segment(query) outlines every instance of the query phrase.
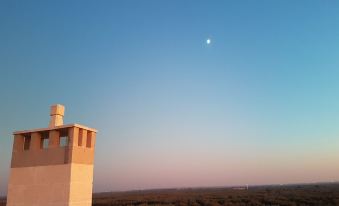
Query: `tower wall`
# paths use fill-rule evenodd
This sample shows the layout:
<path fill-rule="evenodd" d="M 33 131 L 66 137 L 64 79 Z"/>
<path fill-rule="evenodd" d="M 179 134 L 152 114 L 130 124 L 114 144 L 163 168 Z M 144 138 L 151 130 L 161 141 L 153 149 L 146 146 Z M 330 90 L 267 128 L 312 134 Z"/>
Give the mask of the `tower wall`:
<path fill-rule="evenodd" d="M 69 205 L 70 195 L 71 169 L 71 164 L 64 165 L 36 166 L 31 167 L 11 168 L 10 173 L 11 171 L 8 189 L 7 206 L 44 206 L 42 205 L 51 206 L 65 206 Z"/>
<path fill-rule="evenodd" d="M 75 163 L 63 165 L 39 166 L 16 168 L 11 168 L 10 183 L 8 189 L 9 194 L 7 200 L 7 206 L 76 206 L 91 206 L 92 200 L 93 165 L 75 164 Z"/>
<path fill-rule="evenodd" d="M 77 164 L 71 164 L 71 178 L 70 182 L 69 199 L 69 206 L 91 206 L 92 204 L 92 193 L 93 171 L 93 165 Z"/>

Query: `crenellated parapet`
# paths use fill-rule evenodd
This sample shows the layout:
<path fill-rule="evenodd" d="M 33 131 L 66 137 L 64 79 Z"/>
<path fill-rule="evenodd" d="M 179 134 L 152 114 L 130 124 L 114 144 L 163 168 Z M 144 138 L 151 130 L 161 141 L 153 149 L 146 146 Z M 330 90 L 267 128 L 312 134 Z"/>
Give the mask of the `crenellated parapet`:
<path fill-rule="evenodd" d="M 77 124 L 70 124 L 59 126 L 46 128 L 14 132 L 14 140 L 11 167 L 24 167 L 33 166 L 50 165 L 74 163 L 89 164 L 93 164 L 94 158 L 94 150 L 97 130 Z"/>

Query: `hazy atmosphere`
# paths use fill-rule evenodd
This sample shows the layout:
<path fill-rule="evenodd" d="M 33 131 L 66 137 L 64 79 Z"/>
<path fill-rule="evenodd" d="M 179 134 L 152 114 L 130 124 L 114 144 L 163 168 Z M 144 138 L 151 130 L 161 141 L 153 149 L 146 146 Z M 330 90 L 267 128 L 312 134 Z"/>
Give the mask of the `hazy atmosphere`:
<path fill-rule="evenodd" d="M 94 192 L 158 188 L 219 186 L 251 184 L 276 184 L 333 181 L 339 181 L 339 5 L 336 1 L 313 1 L 0 1 L 0 195 L 6 195 L 11 155 L 13 131 L 27 129 L 47 127 L 49 120 L 49 105 L 57 103 L 66 105 L 64 123 L 81 123 L 98 129 L 94 168 Z"/>

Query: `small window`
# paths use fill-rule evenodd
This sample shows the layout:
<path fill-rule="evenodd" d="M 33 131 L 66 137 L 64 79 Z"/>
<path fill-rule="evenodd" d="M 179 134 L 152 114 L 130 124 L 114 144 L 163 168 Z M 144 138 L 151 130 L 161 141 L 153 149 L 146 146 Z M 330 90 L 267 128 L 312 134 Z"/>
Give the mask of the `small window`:
<path fill-rule="evenodd" d="M 83 144 L 83 129 L 79 129 L 78 145 L 78 146 L 82 146 Z"/>
<path fill-rule="evenodd" d="M 31 138 L 31 136 L 25 136 L 24 139 L 24 150 L 29 150 L 30 146 Z"/>
<path fill-rule="evenodd" d="M 47 149 L 49 144 L 49 138 L 42 138 L 41 141 L 41 148 L 43 149 Z"/>
<path fill-rule="evenodd" d="M 68 137 L 67 136 L 63 136 L 61 137 L 60 138 L 60 147 L 63 147 L 68 146 Z"/>
<path fill-rule="evenodd" d="M 88 131 L 87 135 L 86 146 L 87 148 L 91 148 L 92 133 L 93 132 Z"/>

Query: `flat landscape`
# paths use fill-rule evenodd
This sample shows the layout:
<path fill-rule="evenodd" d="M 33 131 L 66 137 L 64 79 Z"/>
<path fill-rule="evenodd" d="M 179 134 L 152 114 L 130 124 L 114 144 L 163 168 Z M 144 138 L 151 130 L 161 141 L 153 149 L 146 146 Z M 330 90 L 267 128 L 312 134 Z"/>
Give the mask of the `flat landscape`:
<path fill-rule="evenodd" d="M 124 205 L 171 205 L 176 206 L 183 205 L 200 206 L 235 205 L 239 206 L 248 205 L 264 205 L 268 206 L 307 205 L 339 205 L 339 184 L 312 184 L 307 185 L 268 186 L 260 186 L 245 188 L 212 188 L 190 189 L 180 189 L 158 190 L 123 192 L 94 194 L 93 206 Z"/>
<path fill-rule="evenodd" d="M 204 206 L 231 205 L 239 206 L 252 205 L 279 206 L 304 206 L 335 205 L 339 205 L 339 183 L 333 183 L 331 184 L 318 184 L 275 186 L 257 186 L 249 187 L 249 189 L 243 188 L 206 188 L 184 189 L 143 190 L 141 191 L 119 192 L 99 193 L 93 195 L 93 206 L 136 206 L 151 205 L 182 206 L 186 205 L 195 206 Z M 0 206 L 5 206 L 5 200 L 3 197 L 0 201 Z"/>

